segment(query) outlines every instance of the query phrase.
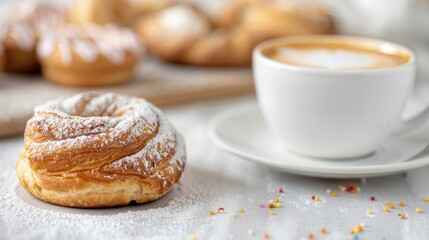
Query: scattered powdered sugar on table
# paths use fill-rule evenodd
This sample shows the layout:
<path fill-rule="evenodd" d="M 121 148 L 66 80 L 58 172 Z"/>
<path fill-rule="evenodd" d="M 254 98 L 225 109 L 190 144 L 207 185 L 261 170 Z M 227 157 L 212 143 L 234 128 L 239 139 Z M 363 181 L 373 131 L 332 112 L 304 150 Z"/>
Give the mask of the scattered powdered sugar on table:
<path fill-rule="evenodd" d="M 149 239 L 153 237 L 159 239 L 169 239 L 173 237 L 185 239 L 195 230 L 194 226 L 200 226 L 206 223 L 205 215 L 210 201 L 201 189 L 191 187 L 186 190 L 186 194 L 181 193 L 181 186 L 177 186 L 174 190 L 163 198 L 155 202 L 143 205 L 136 205 L 128 207 L 116 208 L 101 210 L 83 210 L 66 208 L 42 203 L 20 191 L 13 168 L 0 171 L 0 217 L 7 227 L 4 237 L 8 239 L 26 239 L 36 237 L 47 239 L 65 239 L 70 238 L 77 239 L 81 238 L 90 239 L 126 239 L 139 236 L 140 238 Z M 33 206 L 35 203 L 55 210 L 50 210 Z M 22 199 L 29 199 L 30 205 Z"/>

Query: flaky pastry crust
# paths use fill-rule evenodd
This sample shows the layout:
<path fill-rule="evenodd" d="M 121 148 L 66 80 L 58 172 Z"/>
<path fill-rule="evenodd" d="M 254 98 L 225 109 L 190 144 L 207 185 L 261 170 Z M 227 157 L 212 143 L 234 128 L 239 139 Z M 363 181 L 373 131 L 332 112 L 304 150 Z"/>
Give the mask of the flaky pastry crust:
<path fill-rule="evenodd" d="M 42 200 L 55 204 L 72 207 L 90 208 L 126 205 L 133 201 L 140 203 L 154 200 L 166 194 L 181 177 L 186 158 L 184 140 L 156 107 L 142 99 L 112 94 L 103 94 L 91 92 L 77 95 L 65 100 L 56 100 L 37 107 L 34 116 L 28 121 L 25 132 L 25 144 L 16 164 L 17 174 L 21 184 L 29 193 Z"/>

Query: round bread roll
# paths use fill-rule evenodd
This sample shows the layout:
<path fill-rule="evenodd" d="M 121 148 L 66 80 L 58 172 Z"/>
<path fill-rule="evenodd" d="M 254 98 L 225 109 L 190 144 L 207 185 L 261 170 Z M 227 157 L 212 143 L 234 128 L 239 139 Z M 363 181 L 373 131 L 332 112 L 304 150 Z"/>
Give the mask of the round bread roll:
<path fill-rule="evenodd" d="M 183 138 L 157 108 L 143 99 L 113 94 L 104 94 L 92 92 L 80 94 L 63 100 L 55 100 L 36 107 L 34 116 L 28 121 L 25 132 L 25 145 L 16 165 L 17 175 L 22 186 L 32 195 L 47 202 L 70 207 L 91 208 L 126 205 L 133 201 L 142 203 L 154 200 L 166 194 L 180 178 L 186 162 L 185 146 Z"/>
<path fill-rule="evenodd" d="M 141 51 L 140 43 L 134 33 L 127 28 L 123 28 L 113 25 L 100 25 L 90 24 L 80 27 L 69 25 L 64 27 L 60 30 L 46 35 L 41 38 L 37 50 L 38 58 L 41 63 L 44 76 L 49 80 L 56 83 L 75 86 L 99 86 L 116 84 L 128 81 L 132 78 L 134 72 L 134 68 L 139 59 Z"/>

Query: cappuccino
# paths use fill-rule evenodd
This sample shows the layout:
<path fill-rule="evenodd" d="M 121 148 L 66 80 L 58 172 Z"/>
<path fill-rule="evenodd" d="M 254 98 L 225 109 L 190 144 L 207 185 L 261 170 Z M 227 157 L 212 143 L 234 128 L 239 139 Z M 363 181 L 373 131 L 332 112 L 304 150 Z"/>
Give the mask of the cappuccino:
<path fill-rule="evenodd" d="M 410 60 L 410 56 L 405 52 L 390 46 L 384 46 L 380 44 L 371 43 L 363 41 L 355 41 L 336 39 L 311 37 L 308 41 L 288 42 L 282 44 L 269 47 L 263 50 L 263 54 L 271 59 L 284 63 L 303 67 L 325 69 L 348 70 L 370 69 L 385 68 L 401 65 L 406 63 Z"/>

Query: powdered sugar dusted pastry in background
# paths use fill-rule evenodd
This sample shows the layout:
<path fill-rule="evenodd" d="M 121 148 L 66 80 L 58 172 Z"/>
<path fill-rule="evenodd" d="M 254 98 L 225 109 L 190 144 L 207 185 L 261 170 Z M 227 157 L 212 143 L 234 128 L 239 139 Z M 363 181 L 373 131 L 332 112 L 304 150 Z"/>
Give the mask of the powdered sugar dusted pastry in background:
<path fill-rule="evenodd" d="M 138 33 L 148 50 L 155 55 L 165 60 L 173 62 L 199 65 L 214 66 L 238 66 L 250 63 L 252 47 L 257 43 L 252 40 L 250 36 L 243 32 L 242 29 L 214 29 L 211 24 L 208 18 L 196 9 L 186 5 L 176 5 L 160 12 L 142 19 L 138 26 Z"/>
<path fill-rule="evenodd" d="M 177 4 L 150 15 L 141 18 L 135 29 L 149 51 L 160 58 L 171 62 L 209 66 L 250 66 L 252 49 L 259 43 L 268 39 L 283 36 L 306 34 L 333 33 L 332 21 L 329 15 L 323 15 L 321 11 L 314 11 L 312 6 L 312 18 L 300 11 L 309 12 L 310 7 L 305 7 L 308 11 L 301 10 L 293 5 L 278 1 L 245 0 L 229 1 L 225 6 L 215 8 L 219 11 L 211 12 L 210 15 L 196 7 L 186 4 Z"/>
<path fill-rule="evenodd" d="M 52 32 L 41 38 L 37 49 L 38 57 L 41 63 L 44 76 L 49 80 L 57 83 L 76 86 L 96 86 L 116 84 L 132 79 L 134 68 L 139 58 L 141 51 L 140 44 L 137 38 L 133 32 L 126 28 L 122 28 L 114 25 L 97 25 L 91 24 L 80 27 L 69 25 L 56 32 Z"/>
<path fill-rule="evenodd" d="M 97 24 L 116 24 L 120 25 L 127 26 L 131 25 L 135 18 L 135 11 L 133 7 L 128 2 L 128 0 L 74 0 L 67 14 L 67 22 L 78 25 L 82 25 L 94 23 Z"/>
<path fill-rule="evenodd" d="M 39 70 L 39 64 L 36 57 L 36 52 L 35 50 L 40 36 L 59 27 L 63 22 L 63 15 L 62 10 L 53 6 L 47 4 L 35 2 L 26 2 L 16 6 L 10 13 L 10 15 L 6 23 L 0 26 L 0 38 L 3 45 L 6 58 L 5 67 L 6 71 L 19 72 L 31 72 Z"/>
<path fill-rule="evenodd" d="M 133 201 L 140 203 L 154 200 L 166 194 L 180 178 L 185 165 L 186 157 L 184 140 L 158 108 L 142 99 L 114 94 L 104 94 L 91 92 L 77 95 L 64 100 L 55 100 L 35 108 L 35 114 L 27 123 L 25 134 L 25 145 L 16 165 L 17 174 L 21 184 L 29 193 L 42 200 L 59 205 L 87 208 L 126 205 Z"/>

